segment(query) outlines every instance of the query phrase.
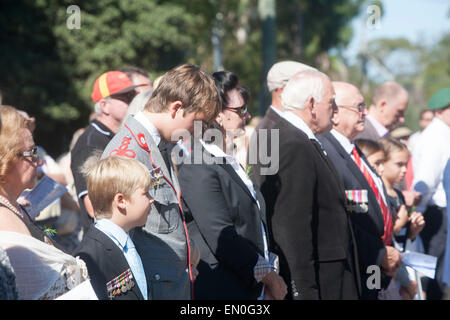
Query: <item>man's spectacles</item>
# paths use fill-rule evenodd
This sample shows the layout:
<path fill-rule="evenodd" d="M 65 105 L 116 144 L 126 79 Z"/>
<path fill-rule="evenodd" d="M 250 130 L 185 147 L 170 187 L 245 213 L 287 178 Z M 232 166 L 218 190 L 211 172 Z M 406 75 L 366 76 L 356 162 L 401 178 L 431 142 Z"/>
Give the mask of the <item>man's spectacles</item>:
<path fill-rule="evenodd" d="M 241 117 L 243 117 L 247 114 L 248 110 L 246 105 L 243 106 L 238 108 L 227 108 L 229 107 L 223 108 L 231 111 L 232 111 L 236 113 Z"/>
<path fill-rule="evenodd" d="M 349 109 L 355 111 L 359 112 L 357 113 L 362 113 L 365 108 L 366 110 L 366 106 L 365 102 L 360 103 L 359 105 L 355 106 L 350 106 L 340 105 L 337 107 L 341 107 Z"/>
<path fill-rule="evenodd" d="M 26 157 L 31 157 L 31 161 L 34 162 L 34 163 L 39 161 L 40 159 L 38 150 L 37 146 L 34 146 L 31 150 L 27 151 L 24 151 L 20 153 L 21 156 Z"/>

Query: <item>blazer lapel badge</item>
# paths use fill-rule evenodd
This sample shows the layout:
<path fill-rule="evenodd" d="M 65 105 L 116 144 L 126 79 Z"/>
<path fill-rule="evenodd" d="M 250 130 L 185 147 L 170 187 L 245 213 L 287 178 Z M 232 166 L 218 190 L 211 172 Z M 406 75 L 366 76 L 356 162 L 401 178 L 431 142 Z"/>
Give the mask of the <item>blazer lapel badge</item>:
<path fill-rule="evenodd" d="M 110 281 L 106 284 L 108 293 L 109 299 L 113 299 L 116 296 L 120 294 L 125 293 L 130 290 L 134 287 L 135 283 L 133 280 L 133 276 L 130 268 L 124 272 Z"/>
<path fill-rule="evenodd" d="M 347 209 L 349 212 L 358 213 L 367 213 L 368 211 L 368 194 L 367 190 L 363 189 L 361 190 L 345 190 L 346 200 L 346 205 Z"/>

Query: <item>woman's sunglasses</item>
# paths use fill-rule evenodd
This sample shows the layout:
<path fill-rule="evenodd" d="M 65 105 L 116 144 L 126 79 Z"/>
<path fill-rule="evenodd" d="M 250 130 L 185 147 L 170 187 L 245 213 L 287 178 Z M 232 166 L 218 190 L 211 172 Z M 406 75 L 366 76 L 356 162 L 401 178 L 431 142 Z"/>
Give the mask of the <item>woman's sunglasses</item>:
<path fill-rule="evenodd" d="M 39 157 L 38 147 L 36 146 L 34 146 L 31 150 L 27 151 L 24 151 L 20 153 L 21 156 L 26 157 L 31 157 L 31 161 L 34 162 L 38 162 L 40 158 Z"/>
<path fill-rule="evenodd" d="M 243 117 L 247 114 L 248 110 L 246 105 L 243 106 L 238 108 L 230 108 L 226 107 L 225 109 L 232 111 L 236 113 L 241 117 Z"/>

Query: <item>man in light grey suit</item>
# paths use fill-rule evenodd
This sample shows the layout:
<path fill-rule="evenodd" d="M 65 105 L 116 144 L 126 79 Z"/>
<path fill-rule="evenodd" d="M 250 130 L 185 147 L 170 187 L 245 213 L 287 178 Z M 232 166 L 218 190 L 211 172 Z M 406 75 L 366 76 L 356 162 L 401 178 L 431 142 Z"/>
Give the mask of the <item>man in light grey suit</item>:
<path fill-rule="evenodd" d="M 177 141 L 180 133 L 192 131 L 195 120 L 209 122 L 217 116 L 221 106 L 218 92 L 211 76 L 195 65 L 182 65 L 167 72 L 161 80 L 144 109 L 133 117 L 129 117 L 122 128 L 114 137 L 105 149 L 102 157 L 115 156 L 123 156 L 137 159 L 148 167 L 151 173 L 159 182 L 149 193 L 155 199 L 144 227 L 136 228 L 129 233 L 142 260 L 148 284 L 149 298 L 157 300 L 180 299 L 192 299 L 192 284 L 195 272 L 192 266 L 191 259 L 194 249 L 187 232 L 185 219 L 180 202 L 180 189 L 170 154 L 170 144 Z"/>
<path fill-rule="evenodd" d="M 389 131 L 393 129 L 397 123 L 404 123 L 404 116 L 409 100 L 408 92 L 400 85 L 396 82 L 388 81 L 379 86 L 376 90 L 372 98 L 372 102 L 365 120 L 365 130 L 357 136 L 356 139 L 362 139 L 377 140 L 382 137 L 389 134 Z"/>

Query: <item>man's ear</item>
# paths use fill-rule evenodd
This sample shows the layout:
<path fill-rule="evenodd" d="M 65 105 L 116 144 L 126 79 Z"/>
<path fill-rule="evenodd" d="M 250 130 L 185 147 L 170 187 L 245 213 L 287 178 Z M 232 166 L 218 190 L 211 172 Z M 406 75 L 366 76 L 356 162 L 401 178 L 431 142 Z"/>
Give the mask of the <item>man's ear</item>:
<path fill-rule="evenodd" d="M 381 111 L 383 112 L 387 106 L 387 101 L 385 100 L 381 100 L 378 104 L 378 106 L 380 110 Z"/>
<path fill-rule="evenodd" d="M 281 96 L 282 93 L 284 89 L 284 87 L 280 87 L 276 89 L 277 94 Z"/>
<path fill-rule="evenodd" d="M 182 102 L 180 101 L 173 101 L 175 102 L 170 102 L 169 105 L 168 110 L 170 115 L 173 120 L 178 112 L 183 111 L 182 108 Z"/>
<path fill-rule="evenodd" d="M 337 126 L 339 123 L 339 110 L 337 110 L 333 115 L 331 121 L 334 126 Z"/>
<path fill-rule="evenodd" d="M 100 101 L 100 108 L 103 114 L 109 115 L 109 105 L 107 101 L 108 100 L 103 99 L 101 100 Z"/>
<path fill-rule="evenodd" d="M 316 105 L 314 97 L 310 96 L 307 100 L 304 108 L 305 108 L 309 109 L 313 118 L 315 118 L 316 112 Z"/>

